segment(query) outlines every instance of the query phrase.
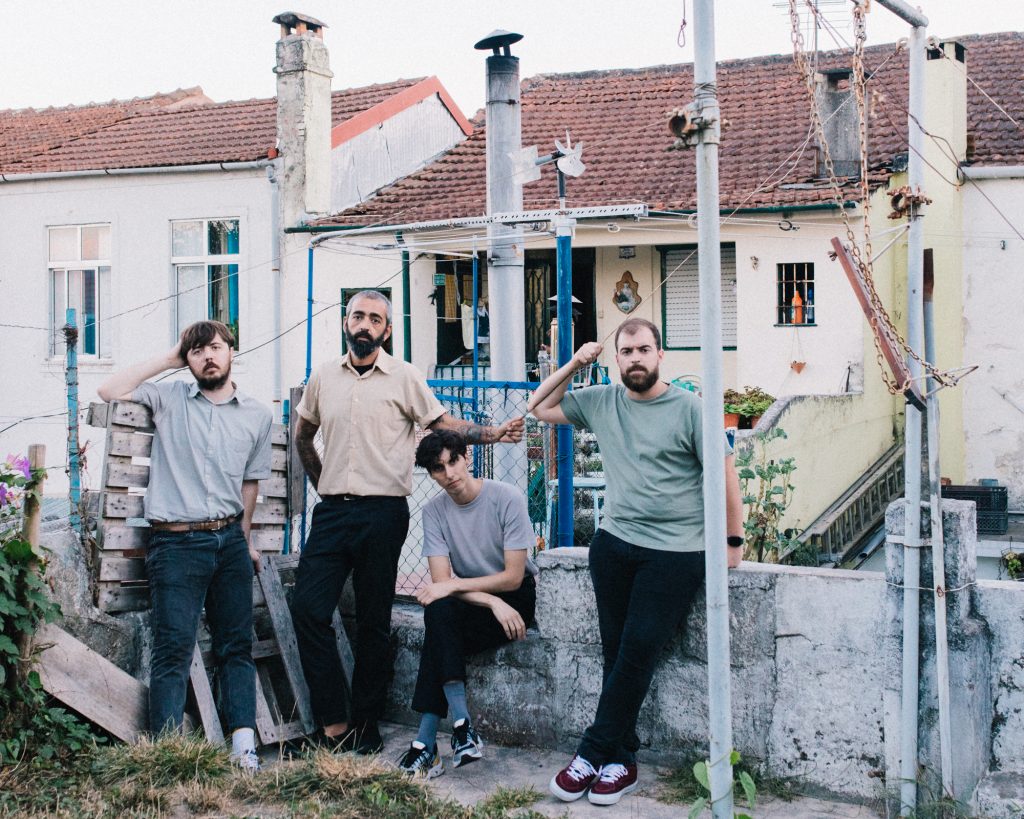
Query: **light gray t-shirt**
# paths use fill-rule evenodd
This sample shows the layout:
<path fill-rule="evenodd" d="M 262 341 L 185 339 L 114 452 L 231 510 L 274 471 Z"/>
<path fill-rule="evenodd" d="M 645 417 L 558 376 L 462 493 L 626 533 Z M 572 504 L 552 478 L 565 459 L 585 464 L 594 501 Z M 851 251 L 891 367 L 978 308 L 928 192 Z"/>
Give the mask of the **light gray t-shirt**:
<path fill-rule="evenodd" d="M 626 389 L 621 384 L 596 386 L 569 392 L 563 397 L 560 406 L 567 419 L 577 427 L 590 429 L 596 434 L 601 453 L 607 484 L 601 527 L 621 539 L 638 546 L 669 551 L 689 552 L 704 550 L 704 532 L 703 528 L 702 401 L 692 393 L 671 385 L 665 393 L 651 400 L 639 401 L 629 398 Z M 726 454 L 732 451 L 726 441 Z"/>
<path fill-rule="evenodd" d="M 243 508 L 241 493 L 242 481 L 270 478 L 271 471 L 271 438 L 272 414 L 268 407 L 238 391 L 226 402 L 214 405 L 204 396 L 195 382 L 175 381 L 158 383 L 144 382 L 133 391 L 133 400 L 150 408 L 156 428 L 151 455 L 150 479 L 144 502 L 147 520 L 176 522 L 214 520 L 239 514 Z"/>
<path fill-rule="evenodd" d="M 499 481 L 484 479 L 480 494 L 468 504 L 458 505 L 445 491 L 432 498 L 424 505 L 422 514 L 423 534 L 423 557 L 448 556 L 455 575 L 462 578 L 481 577 L 499 573 L 505 569 L 504 551 L 531 550 L 536 544 L 525 497 L 517 488 Z M 538 571 L 528 551 L 525 572 L 529 575 L 536 575 Z"/>

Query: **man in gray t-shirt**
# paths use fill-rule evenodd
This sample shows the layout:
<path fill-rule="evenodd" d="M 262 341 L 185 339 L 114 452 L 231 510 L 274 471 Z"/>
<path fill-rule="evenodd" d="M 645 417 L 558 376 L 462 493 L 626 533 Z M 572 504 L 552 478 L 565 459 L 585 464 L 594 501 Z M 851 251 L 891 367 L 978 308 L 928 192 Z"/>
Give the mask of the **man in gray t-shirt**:
<path fill-rule="evenodd" d="M 220 321 L 201 321 L 187 327 L 172 351 L 114 374 L 97 389 L 104 401 L 121 399 L 139 402 L 151 410 L 155 429 L 145 510 L 152 531 L 145 558 L 150 589 L 153 644 L 149 697 L 150 730 L 154 733 L 181 729 L 190 670 L 200 617 L 205 604 L 222 696 L 224 714 L 232 737 L 232 758 L 243 770 L 259 770 L 255 746 L 255 668 L 252 657 L 252 579 L 261 557 L 248 543 L 251 521 L 258 494 L 258 481 L 270 477 L 272 416 L 269 408 L 239 391 L 230 377 L 234 342 L 233 333 Z M 187 366 L 195 381 L 147 381 L 163 371 Z"/>
<path fill-rule="evenodd" d="M 417 778 L 430 779 L 445 771 L 435 742 L 439 721 L 451 710 L 453 729 L 451 743 L 455 768 L 482 757 L 483 742 L 470 722 L 465 689 L 465 656 L 523 638 L 534 613 L 536 568 L 530 554 L 536 543 L 524 495 L 512 486 L 496 481 L 478 478 L 470 473 L 465 439 L 456 432 L 440 429 L 424 437 L 416 450 L 416 464 L 428 470 L 432 478 L 445 490 L 423 506 L 423 554 L 427 559 L 432 582 L 416 594 L 424 610 L 425 632 L 412 708 L 422 714 L 418 735 L 399 761 L 400 769 Z"/>
<path fill-rule="evenodd" d="M 659 380 L 659 365 L 664 355 L 659 329 L 646 319 L 632 318 L 622 323 L 615 334 L 616 356 L 622 383 L 566 392 L 566 384 L 575 369 L 596 360 L 603 347 L 593 342 L 583 345 L 572 360 L 539 385 L 532 412 L 541 421 L 590 429 L 597 435 L 607 480 L 606 500 L 600 528 L 589 549 L 589 565 L 595 593 L 604 664 L 602 691 L 593 723 L 587 728 L 571 762 L 551 779 L 550 790 L 563 801 L 573 801 L 587 794 L 591 803 L 609 806 L 637 787 L 636 753 L 640 744 L 635 729 L 638 713 L 647 693 L 659 655 L 685 618 L 704 577 L 702 404 L 696 396 Z M 729 567 L 739 566 L 742 550 L 742 501 L 731 449 L 727 448 L 725 471 L 727 543 L 706 546 L 727 549 Z"/>

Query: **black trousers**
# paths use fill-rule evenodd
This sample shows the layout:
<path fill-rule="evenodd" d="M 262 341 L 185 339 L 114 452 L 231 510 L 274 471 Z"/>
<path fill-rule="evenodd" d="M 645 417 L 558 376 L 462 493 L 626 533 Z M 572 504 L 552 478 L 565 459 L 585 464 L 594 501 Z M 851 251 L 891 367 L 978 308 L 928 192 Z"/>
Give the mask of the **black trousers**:
<path fill-rule="evenodd" d="M 452 596 L 435 601 L 424 609 L 425 630 L 418 675 L 412 705 L 414 711 L 447 716 L 448 706 L 443 687 L 446 682 L 466 679 L 465 657 L 510 642 L 503 628 L 489 608 L 474 605 Z M 534 619 L 536 594 L 534 578 L 527 575 L 518 590 L 496 595 L 518 612 L 528 627 Z"/>
<path fill-rule="evenodd" d="M 636 732 L 636 722 L 662 651 L 684 621 L 704 580 L 705 552 L 672 552 L 633 545 L 600 529 L 589 548 L 589 563 L 596 599 L 603 653 L 603 687 L 594 721 L 585 732 L 577 752 L 596 767 L 611 763 L 632 764 L 640 744 Z"/>
<path fill-rule="evenodd" d="M 398 561 L 410 522 L 406 497 L 326 498 L 315 507 L 311 530 L 299 562 L 291 609 L 303 669 L 309 689 L 314 717 L 322 726 L 347 721 L 357 724 L 377 721 L 383 716 L 391 675 L 390 628 Z M 345 684 L 331 620 L 350 572 L 353 576 L 358 634 L 354 650 L 355 661 L 351 697 L 351 712 L 346 709 Z"/>

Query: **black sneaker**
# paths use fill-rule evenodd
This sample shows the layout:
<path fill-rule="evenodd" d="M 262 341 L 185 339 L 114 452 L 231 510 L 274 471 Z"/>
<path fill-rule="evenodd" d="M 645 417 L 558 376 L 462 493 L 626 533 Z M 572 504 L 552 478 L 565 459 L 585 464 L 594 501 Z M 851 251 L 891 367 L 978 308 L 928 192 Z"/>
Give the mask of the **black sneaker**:
<path fill-rule="evenodd" d="M 453 752 L 453 767 L 457 768 L 463 765 L 481 759 L 483 755 L 484 742 L 468 720 L 464 719 L 453 725 L 453 733 L 451 739 L 451 745 Z"/>
<path fill-rule="evenodd" d="M 410 747 L 398 761 L 398 768 L 404 773 L 415 779 L 429 780 L 444 774 L 444 766 L 436 745 L 429 749 L 421 742 L 415 740 L 410 743 Z"/>
<path fill-rule="evenodd" d="M 379 731 L 378 726 L 376 722 L 370 722 L 358 727 L 354 729 L 357 739 L 355 746 L 355 753 L 365 756 L 380 753 L 384 747 L 384 743 Z"/>

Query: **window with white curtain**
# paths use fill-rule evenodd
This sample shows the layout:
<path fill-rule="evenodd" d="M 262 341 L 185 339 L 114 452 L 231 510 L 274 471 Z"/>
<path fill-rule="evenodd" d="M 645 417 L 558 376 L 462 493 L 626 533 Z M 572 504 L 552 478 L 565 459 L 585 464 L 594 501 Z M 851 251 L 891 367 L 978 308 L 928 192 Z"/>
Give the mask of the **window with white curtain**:
<path fill-rule="evenodd" d="M 66 323 L 68 307 L 76 310 L 75 320 L 79 333 L 78 352 L 84 356 L 109 357 L 108 329 L 104 324 L 109 307 L 110 291 L 111 226 L 107 224 L 56 226 L 48 228 L 48 271 L 50 298 L 51 355 L 61 355 L 65 342 L 58 332 Z"/>

